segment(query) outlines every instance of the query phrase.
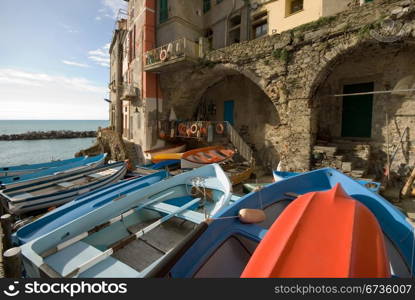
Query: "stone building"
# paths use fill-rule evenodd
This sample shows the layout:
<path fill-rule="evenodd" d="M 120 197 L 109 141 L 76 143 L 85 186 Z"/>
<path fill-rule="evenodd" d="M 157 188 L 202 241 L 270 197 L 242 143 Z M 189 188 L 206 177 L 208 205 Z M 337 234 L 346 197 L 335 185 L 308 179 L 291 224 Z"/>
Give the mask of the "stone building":
<path fill-rule="evenodd" d="M 126 139 L 140 145 L 143 151 L 163 146 L 165 141 L 160 134 L 161 123 L 171 121 L 228 121 L 253 150 L 257 161 L 264 166 L 274 169 L 281 159 L 287 170 L 300 171 L 328 165 L 340 168 L 358 177 L 369 173 L 379 175 L 389 158 L 396 173 L 404 165 L 413 165 L 414 158 L 412 154 L 414 95 L 411 89 L 415 87 L 414 60 L 414 2 L 409 0 L 347 0 L 278 0 L 274 1 L 204 0 L 197 1 L 175 0 L 130 0 L 125 37 L 122 43 L 124 57 L 122 62 L 111 63 L 111 75 L 116 64 L 121 65 L 121 79 L 111 97 L 117 115 L 122 116 L 122 126 L 117 127 Z"/>

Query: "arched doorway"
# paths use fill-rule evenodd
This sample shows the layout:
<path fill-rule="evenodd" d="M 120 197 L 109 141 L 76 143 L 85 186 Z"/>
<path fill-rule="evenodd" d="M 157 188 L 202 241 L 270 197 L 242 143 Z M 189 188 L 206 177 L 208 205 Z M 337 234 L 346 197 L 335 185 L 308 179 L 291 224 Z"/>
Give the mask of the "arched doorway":
<path fill-rule="evenodd" d="M 392 170 L 398 171 L 402 164 L 414 164 L 413 152 L 411 154 L 409 141 L 414 138 L 413 127 L 415 123 L 415 94 L 410 92 L 406 93 L 392 92 L 404 88 L 415 87 L 415 81 L 402 85 L 402 82 L 408 82 L 408 78 L 415 76 L 415 45 L 404 41 L 392 43 L 382 43 L 374 41 L 359 44 L 334 58 L 322 72 L 326 72 L 326 77 L 320 79 L 313 97 L 312 131 L 316 144 L 337 147 L 337 156 L 342 157 L 344 162 L 351 163 L 347 168 L 364 171 L 364 175 L 369 174 L 378 177 L 382 176 L 387 158 L 391 159 L 395 150 L 399 148 L 392 163 Z"/>

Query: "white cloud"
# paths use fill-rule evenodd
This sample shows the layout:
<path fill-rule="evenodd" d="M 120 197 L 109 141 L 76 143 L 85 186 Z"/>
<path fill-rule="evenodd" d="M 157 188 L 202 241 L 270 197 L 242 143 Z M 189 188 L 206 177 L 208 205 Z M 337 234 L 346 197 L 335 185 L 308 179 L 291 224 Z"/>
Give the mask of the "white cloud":
<path fill-rule="evenodd" d="M 64 28 L 67 31 L 65 32 L 72 33 L 78 33 L 79 31 L 73 28 L 73 27 L 66 24 L 61 23 L 60 26 Z"/>
<path fill-rule="evenodd" d="M 121 9 L 125 10 L 127 9 L 127 5 L 125 1 L 123 0 L 101 0 L 102 4 L 102 6 L 98 11 L 98 15 L 95 19 L 100 21 L 103 17 L 108 18 L 116 19 L 119 10 Z"/>
<path fill-rule="evenodd" d="M 88 68 L 89 66 L 89 65 L 81 63 L 75 62 L 74 61 L 62 60 L 62 64 L 63 63 L 67 65 L 75 66 L 84 68 Z"/>
<path fill-rule="evenodd" d="M 109 67 L 110 65 L 110 56 L 108 52 L 110 45 L 109 43 L 98 49 L 89 51 L 88 54 L 89 55 L 88 58 L 93 61 L 97 64 L 104 67 Z"/>
<path fill-rule="evenodd" d="M 13 69 L 0 69 L 0 89 L 2 92 L 2 97 L 0 97 L 0 104 L 2 108 L 0 111 L 0 119 L 75 119 L 106 119 L 108 116 L 108 105 L 103 100 L 107 95 L 107 88 L 93 84 L 92 82 L 84 78 L 51 75 L 42 73 L 29 72 Z"/>

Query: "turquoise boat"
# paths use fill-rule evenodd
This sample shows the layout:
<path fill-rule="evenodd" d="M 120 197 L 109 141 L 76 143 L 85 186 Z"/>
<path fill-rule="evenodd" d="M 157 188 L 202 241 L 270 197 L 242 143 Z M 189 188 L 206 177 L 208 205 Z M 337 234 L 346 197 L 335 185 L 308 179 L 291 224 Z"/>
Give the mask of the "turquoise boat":
<path fill-rule="evenodd" d="M 208 222 L 203 222 L 176 247 L 158 263 L 156 268 L 145 275 L 147 277 L 198 278 L 202 277 L 215 278 L 235 278 L 240 277 L 256 248 L 267 233 L 272 224 L 277 220 L 282 212 L 300 195 L 318 191 L 329 191 L 339 183 L 347 194 L 367 207 L 376 218 L 382 230 L 390 265 L 391 273 L 394 277 L 409 278 L 415 276 L 415 232 L 414 227 L 398 209 L 378 194 L 374 193 L 361 185 L 351 178 L 333 169 L 327 168 L 300 174 L 266 186 L 241 198 L 234 204 L 223 210 Z M 238 217 L 242 209 L 259 209 L 264 211 L 265 219 L 255 224 L 242 222 Z"/>
<path fill-rule="evenodd" d="M 87 159 L 87 157 L 85 156 L 80 156 L 82 157 L 78 157 L 64 160 L 59 160 L 50 162 L 35 164 L 27 164 L 14 166 L 4 167 L 0 167 L 0 179 L 2 178 L 1 177 L 18 175 L 27 174 L 39 171 L 44 169 L 56 167 L 61 166 L 68 164 L 78 162 Z"/>
<path fill-rule="evenodd" d="M 94 210 L 97 203 L 109 202 L 113 199 L 122 195 L 133 193 L 143 188 L 166 179 L 169 175 L 166 171 L 161 171 L 157 173 L 133 179 L 126 179 L 114 184 L 86 194 L 77 198 L 71 202 L 67 203 L 48 213 L 42 217 L 18 229 L 13 235 L 13 241 L 16 246 L 21 245 L 26 243 L 52 231 L 59 227 L 68 223 L 73 220 Z"/>
<path fill-rule="evenodd" d="M 215 215 L 229 205 L 232 197 L 230 181 L 219 165 L 211 164 L 167 179 L 132 192 L 112 196 L 108 199 L 94 203 L 92 210 L 49 232 L 21 246 L 25 271 L 30 278 L 44 276 L 51 277 L 83 278 L 112 277 L 142 277 L 157 265 L 162 258 L 191 232 L 198 224 Z"/>
<path fill-rule="evenodd" d="M 81 160 L 79 160 L 59 166 L 42 169 L 35 172 L 26 174 L 10 176 L 0 177 L 0 189 L 6 189 L 15 187 L 23 185 L 31 184 L 42 181 L 50 179 L 57 179 L 66 175 L 80 171 L 91 169 L 98 167 L 104 164 L 107 154 L 102 154 L 90 157 L 86 156 Z"/>

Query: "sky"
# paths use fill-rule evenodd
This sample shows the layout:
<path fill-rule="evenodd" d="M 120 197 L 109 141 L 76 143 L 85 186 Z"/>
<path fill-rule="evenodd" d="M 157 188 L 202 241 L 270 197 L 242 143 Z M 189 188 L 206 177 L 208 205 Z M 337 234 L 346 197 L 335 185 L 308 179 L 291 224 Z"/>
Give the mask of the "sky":
<path fill-rule="evenodd" d="M 108 97 L 109 59 L 108 50 L 112 37 L 118 10 L 126 7 L 127 2 L 120 0 L 0 0 L 0 120 L 23 119 L 108 120 L 108 103 L 103 100 Z"/>

